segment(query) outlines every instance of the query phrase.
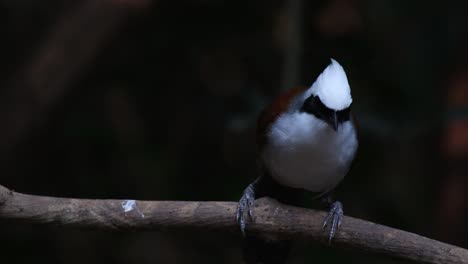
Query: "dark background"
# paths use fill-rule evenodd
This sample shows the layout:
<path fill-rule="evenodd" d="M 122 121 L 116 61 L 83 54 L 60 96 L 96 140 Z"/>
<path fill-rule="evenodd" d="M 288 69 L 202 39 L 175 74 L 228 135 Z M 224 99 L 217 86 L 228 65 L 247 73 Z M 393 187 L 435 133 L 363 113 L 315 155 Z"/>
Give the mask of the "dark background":
<path fill-rule="evenodd" d="M 152 0 L 10 1 L 2 0 L 0 7 L 0 184 L 19 192 L 53 196 L 91 198 L 125 198 L 155 200 L 238 200 L 243 189 L 256 176 L 254 131 L 256 116 L 269 100 L 288 87 L 311 84 L 332 56 L 344 66 L 353 92 L 353 107 L 360 124 L 360 147 L 355 165 L 338 189 L 338 197 L 344 204 L 345 214 L 402 229 L 468 248 L 467 208 L 468 202 L 468 55 L 467 4 L 463 1 L 360 1 L 356 0 L 308 1 L 303 0 L 273 1 L 226 0 L 160 1 Z M 207 232 L 126 232 L 114 233 L 30 225 L 11 221 L 0 221 L 0 258 L 7 263 L 240 263 L 241 240 L 239 235 Z M 313 243 L 297 242 L 290 263 L 404 263 L 384 257 L 322 247 Z"/>

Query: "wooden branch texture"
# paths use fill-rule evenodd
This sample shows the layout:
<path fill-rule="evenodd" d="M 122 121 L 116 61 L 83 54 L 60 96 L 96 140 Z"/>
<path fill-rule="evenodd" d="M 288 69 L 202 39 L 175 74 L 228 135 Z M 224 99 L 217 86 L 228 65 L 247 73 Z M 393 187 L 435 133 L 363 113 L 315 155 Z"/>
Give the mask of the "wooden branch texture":
<path fill-rule="evenodd" d="M 52 224 L 65 227 L 72 226 L 96 229 L 118 230 L 133 229 L 146 229 L 159 230 L 184 228 L 236 232 L 240 233 L 234 219 L 237 202 L 205 202 L 159 201 L 112 200 L 98 200 L 63 198 L 48 197 L 23 194 L 11 191 L 4 187 L 0 186 L 0 219 L 10 219 L 39 224 Z M 461 263 L 468 263 L 468 250 L 437 241 L 404 231 L 349 217 L 345 217 L 341 228 L 332 243 L 332 247 L 349 248 L 385 254 L 391 256 L 415 261 L 419 263 L 438 263 L 442 264 Z M 290 238 L 298 238 L 327 243 L 327 234 L 321 227 L 326 212 L 283 205 L 271 199 L 264 198 L 256 201 L 255 214 L 255 223 L 249 223 L 247 227 L 248 232 L 285 239 Z"/>

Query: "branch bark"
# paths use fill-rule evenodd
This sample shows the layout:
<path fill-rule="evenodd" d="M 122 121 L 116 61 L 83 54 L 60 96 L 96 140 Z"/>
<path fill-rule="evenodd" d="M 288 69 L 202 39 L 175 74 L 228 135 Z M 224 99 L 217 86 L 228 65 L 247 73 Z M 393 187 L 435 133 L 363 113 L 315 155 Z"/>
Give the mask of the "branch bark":
<path fill-rule="evenodd" d="M 0 219 L 13 219 L 38 224 L 52 224 L 65 227 L 70 226 L 109 230 L 135 230 L 150 229 L 154 230 L 179 229 L 183 228 L 238 232 L 238 227 L 234 220 L 237 203 L 233 202 L 206 202 L 160 201 L 111 200 L 96 200 L 48 197 L 23 194 L 11 191 L 0 185 Z M 341 228 L 331 244 L 335 247 L 354 249 L 385 254 L 393 257 L 397 257 L 422 263 L 468 263 L 468 250 L 437 241 L 404 231 L 349 217 L 345 217 Z M 255 223 L 248 224 L 248 231 L 260 235 L 274 236 L 283 239 L 298 238 L 327 243 L 327 237 L 328 233 L 323 231 L 321 225 L 326 213 L 319 211 L 283 205 L 271 199 L 263 198 L 256 201 L 255 214 Z"/>

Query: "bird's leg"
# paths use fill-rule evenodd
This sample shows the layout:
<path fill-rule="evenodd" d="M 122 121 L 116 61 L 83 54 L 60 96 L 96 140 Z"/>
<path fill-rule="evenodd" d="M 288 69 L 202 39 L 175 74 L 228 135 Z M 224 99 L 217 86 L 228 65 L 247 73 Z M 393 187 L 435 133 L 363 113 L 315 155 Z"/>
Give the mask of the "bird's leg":
<path fill-rule="evenodd" d="M 330 224 L 330 228 L 328 242 L 330 245 L 334 236 L 340 227 L 342 223 L 343 215 L 343 207 L 341 203 L 341 202 L 332 200 L 331 195 L 328 195 L 328 196 L 324 198 L 325 202 L 329 205 L 330 209 L 328 214 L 324 220 L 322 227 L 324 229 Z"/>
<path fill-rule="evenodd" d="M 246 224 L 245 220 L 245 214 L 247 213 L 252 221 L 254 217 L 253 212 L 254 204 L 256 193 L 261 177 L 259 177 L 246 187 L 240 200 L 238 206 L 236 216 L 236 220 L 240 227 L 241 233 L 242 231 L 243 236 L 245 236 L 245 228 Z"/>

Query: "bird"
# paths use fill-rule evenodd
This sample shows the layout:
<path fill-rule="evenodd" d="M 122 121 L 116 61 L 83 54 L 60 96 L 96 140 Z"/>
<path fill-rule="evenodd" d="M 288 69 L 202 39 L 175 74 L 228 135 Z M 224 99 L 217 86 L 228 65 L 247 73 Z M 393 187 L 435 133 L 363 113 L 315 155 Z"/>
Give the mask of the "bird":
<path fill-rule="evenodd" d="M 257 121 L 256 137 L 258 162 L 260 170 L 260 176 L 247 186 L 243 192 L 238 204 L 236 215 L 236 220 L 245 239 L 244 254 L 245 263 L 284 263 L 288 257 L 288 252 L 292 242 L 288 240 L 265 240 L 246 234 L 247 217 L 254 221 L 253 212 L 255 199 L 265 196 L 272 197 L 283 203 L 300 206 L 304 193 L 312 193 L 315 199 L 319 199 L 329 207 L 329 211 L 323 222 L 323 229 L 329 226 L 328 241 L 330 243 L 341 225 L 343 217 L 343 207 L 341 202 L 333 198 L 333 191 L 349 171 L 357 152 L 358 143 L 356 122 L 351 112 L 352 99 L 350 87 L 347 76 L 342 66 L 335 59 L 330 59 L 330 63 L 319 75 L 310 87 L 301 87 L 290 89 L 273 100 L 261 113 Z"/>

